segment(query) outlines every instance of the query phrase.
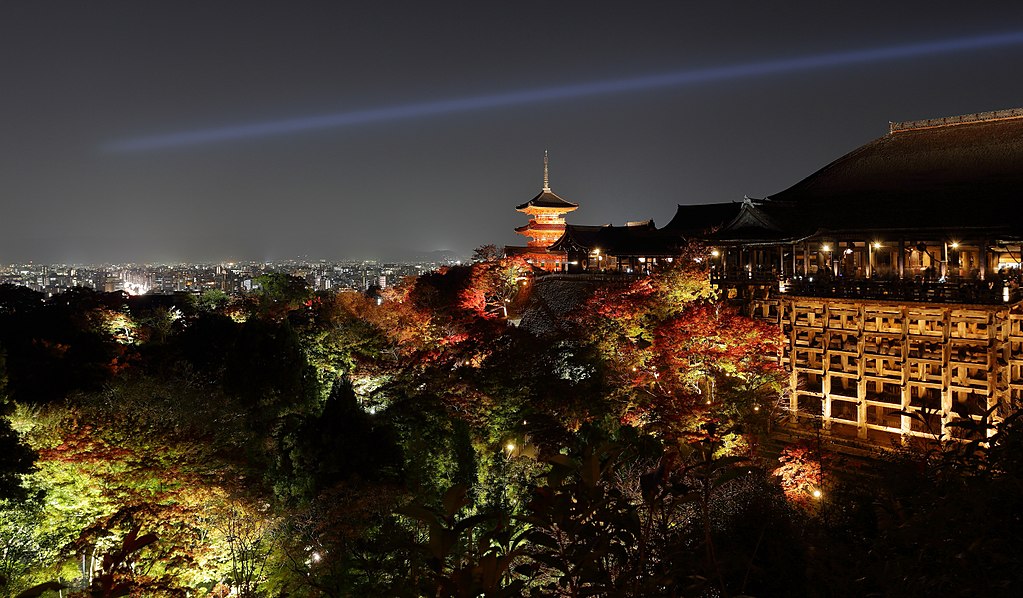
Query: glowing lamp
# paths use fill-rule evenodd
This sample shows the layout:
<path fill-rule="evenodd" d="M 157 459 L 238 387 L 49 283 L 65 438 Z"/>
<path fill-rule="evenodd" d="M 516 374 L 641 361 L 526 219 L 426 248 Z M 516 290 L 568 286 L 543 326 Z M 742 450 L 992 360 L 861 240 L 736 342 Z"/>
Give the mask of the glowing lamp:
<path fill-rule="evenodd" d="M 959 243 L 954 241 L 949 246 L 953 249 L 958 249 L 959 245 Z"/>
<path fill-rule="evenodd" d="M 720 254 L 719 250 L 715 249 L 714 248 L 711 252 L 712 257 L 719 257 L 720 255 Z"/>
<path fill-rule="evenodd" d="M 825 244 L 821 246 L 821 250 L 824 252 L 829 252 L 832 250 L 831 249 L 830 245 L 826 244 Z"/>
<path fill-rule="evenodd" d="M 818 489 L 814 489 L 812 493 L 813 497 L 817 499 L 820 499 L 822 495 L 821 491 Z"/>
<path fill-rule="evenodd" d="M 507 452 L 512 453 L 516 449 L 516 445 L 514 443 L 510 442 L 506 444 L 505 448 Z"/>
<path fill-rule="evenodd" d="M 880 242 L 876 241 L 872 244 L 874 249 L 878 249 L 882 248 L 882 244 Z"/>

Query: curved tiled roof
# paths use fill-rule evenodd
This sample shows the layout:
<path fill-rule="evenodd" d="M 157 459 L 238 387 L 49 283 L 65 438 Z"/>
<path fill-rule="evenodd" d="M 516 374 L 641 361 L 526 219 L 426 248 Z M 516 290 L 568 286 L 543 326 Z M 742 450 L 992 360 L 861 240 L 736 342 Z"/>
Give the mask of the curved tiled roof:
<path fill-rule="evenodd" d="M 562 224 L 544 224 L 532 222 L 516 228 L 515 232 L 532 231 L 560 231 L 564 230 L 566 225 Z"/>
<path fill-rule="evenodd" d="M 899 128 L 841 157 L 789 188 L 767 198 L 761 206 L 779 216 L 784 214 L 785 228 L 796 227 L 808 233 L 814 230 L 907 229 L 940 229 L 953 230 L 986 229 L 1015 233 L 1023 232 L 1023 222 L 1017 217 L 1023 188 L 1023 118 L 1015 117 L 903 129 Z"/>
<path fill-rule="evenodd" d="M 588 252 L 598 248 L 606 253 L 614 255 L 673 255 L 678 253 L 681 239 L 677 235 L 663 234 L 657 229 L 652 221 L 643 221 L 624 226 L 603 225 L 599 226 L 575 225 L 567 225 L 564 235 L 550 246 L 550 250 L 567 251 L 583 250 Z"/>
<path fill-rule="evenodd" d="M 678 204 L 675 216 L 660 230 L 667 233 L 685 236 L 700 235 L 729 223 L 739 214 L 742 203 L 736 202 L 687 205 Z"/>
<path fill-rule="evenodd" d="M 559 208 L 567 211 L 571 211 L 577 208 L 577 204 L 566 201 L 548 189 L 545 189 L 529 201 L 516 207 L 516 210 L 523 211 L 531 207 L 544 208 Z"/>

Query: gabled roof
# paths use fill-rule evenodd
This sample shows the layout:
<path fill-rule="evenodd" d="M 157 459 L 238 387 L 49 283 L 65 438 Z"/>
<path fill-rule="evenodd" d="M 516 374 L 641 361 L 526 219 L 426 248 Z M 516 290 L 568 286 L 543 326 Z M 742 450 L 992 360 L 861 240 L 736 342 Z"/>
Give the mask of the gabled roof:
<path fill-rule="evenodd" d="M 551 250 L 566 251 L 584 251 L 588 253 L 598 249 L 607 254 L 622 256 L 639 256 L 674 255 L 678 253 L 681 239 L 677 235 L 663 234 L 657 229 L 652 219 L 623 226 L 604 225 L 600 226 L 567 225 L 565 234 L 551 246 Z"/>
<path fill-rule="evenodd" d="M 702 235 L 729 223 L 737 216 L 741 208 L 742 204 L 738 202 L 727 202 L 691 205 L 677 205 L 677 211 L 671 221 L 660 230 L 662 233 L 678 235 L 685 237 Z"/>
<path fill-rule="evenodd" d="M 529 201 L 516 207 L 517 211 L 524 211 L 531 207 L 542 208 L 559 208 L 568 211 L 575 210 L 579 205 L 566 201 L 548 189 L 544 189 L 536 196 Z"/>
<path fill-rule="evenodd" d="M 563 235 L 549 247 L 553 251 L 589 251 L 595 247 L 599 247 L 598 233 L 602 230 L 612 225 L 578 225 L 568 224 Z"/>
<path fill-rule="evenodd" d="M 703 237 L 706 241 L 733 241 L 754 242 L 761 241 L 768 242 L 782 240 L 792 236 L 792 231 L 787 229 L 786 217 L 791 214 L 785 209 L 779 210 L 777 205 L 765 205 L 764 200 L 756 200 L 746 197 L 743 202 L 739 204 L 739 211 L 732 220 L 723 226 Z"/>

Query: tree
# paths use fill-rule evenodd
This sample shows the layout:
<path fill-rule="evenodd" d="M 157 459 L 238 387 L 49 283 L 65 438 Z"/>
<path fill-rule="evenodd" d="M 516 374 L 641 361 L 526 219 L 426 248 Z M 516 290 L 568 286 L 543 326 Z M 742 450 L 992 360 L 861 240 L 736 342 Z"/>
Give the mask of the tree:
<path fill-rule="evenodd" d="M 0 502 L 11 500 L 22 500 L 26 498 L 26 492 L 22 484 L 22 476 L 35 471 L 34 464 L 38 454 L 23 442 L 18 434 L 12 427 L 7 417 L 12 409 L 7 400 L 6 389 L 7 382 L 5 354 L 0 346 Z"/>
<path fill-rule="evenodd" d="M 575 317 L 581 337 L 602 356 L 604 374 L 622 422 L 677 439 L 718 418 L 749 423 L 747 431 L 763 426 L 780 388 L 781 371 L 770 357 L 778 352 L 782 342 L 776 329 L 740 315 L 734 308 L 720 303 L 700 262 L 682 257 L 649 277 L 641 278 L 624 287 L 606 287 L 599 290 Z"/>
<path fill-rule="evenodd" d="M 493 244 L 480 245 L 475 249 L 472 258 L 472 262 L 481 262 L 494 261 L 504 257 L 503 251 Z"/>
<path fill-rule="evenodd" d="M 493 260 L 473 264 L 468 284 L 459 294 L 459 305 L 483 318 L 508 317 L 509 309 L 520 293 L 521 289 L 527 286 L 531 277 L 530 266 L 520 258 Z"/>
<path fill-rule="evenodd" d="M 261 287 L 258 294 L 260 300 L 259 305 L 260 312 L 267 317 L 282 319 L 289 311 L 298 307 L 310 297 L 311 293 L 304 279 L 284 273 L 268 273 L 259 276 L 253 281 Z"/>

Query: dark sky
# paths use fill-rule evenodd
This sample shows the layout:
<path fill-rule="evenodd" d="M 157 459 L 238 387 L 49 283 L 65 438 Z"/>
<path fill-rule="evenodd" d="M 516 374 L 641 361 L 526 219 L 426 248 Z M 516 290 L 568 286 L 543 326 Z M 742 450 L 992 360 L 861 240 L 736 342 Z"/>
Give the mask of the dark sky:
<path fill-rule="evenodd" d="M 697 83 L 514 104 L 151 149 L 126 150 L 123 143 L 156 136 L 539 89 L 1022 31 L 1023 10 L 975 3 L 901 2 L 479 2 L 11 2 L 0 2 L 0 264 L 23 261 L 192 260 L 359 257 L 380 251 L 451 249 L 467 253 L 482 243 L 520 243 L 512 229 L 525 221 L 513 208 L 540 191 L 543 150 L 550 149 L 552 189 L 580 206 L 569 221 L 592 224 L 652 218 L 661 226 L 671 218 L 676 204 L 733 200 L 776 193 L 857 146 L 887 132 L 887 122 L 1023 106 L 1023 43 L 716 79 Z"/>

